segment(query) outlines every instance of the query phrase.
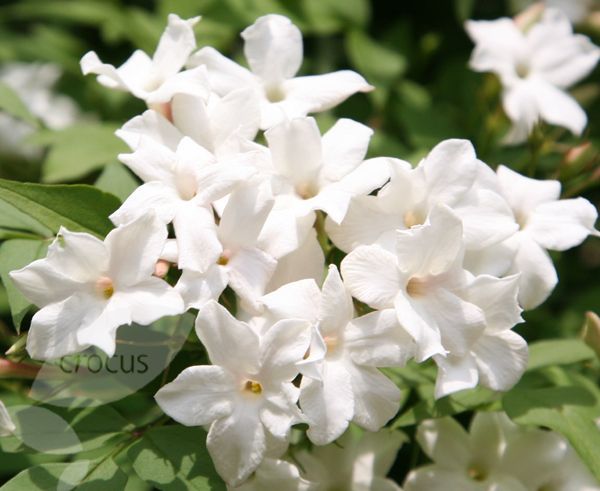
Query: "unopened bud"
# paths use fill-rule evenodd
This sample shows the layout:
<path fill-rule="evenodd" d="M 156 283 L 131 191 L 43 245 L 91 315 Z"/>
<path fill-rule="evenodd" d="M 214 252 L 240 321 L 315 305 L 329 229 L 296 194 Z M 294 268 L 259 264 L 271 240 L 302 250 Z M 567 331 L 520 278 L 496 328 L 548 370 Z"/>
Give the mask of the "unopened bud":
<path fill-rule="evenodd" d="M 527 31 L 536 23 L 540 20 L 545 8 L 544 3 L 542 2 L 538 2 L 533 4 L 529 7 L 514 17 L 514 21 L 518 28 L 523 32 Z"/>
<path fill-rule="evenodd" d="M 10 361 L 5 359 L 0 359 L 0 378 L 16 378 L 35 379 L 40 369 L 37 365 Z"/>
<path fill-rule="evenodd" d="M 597 356 L 600 357 L 600 318 L 595 312 L 587 311 L 586 314 L 586 318 L 585 323 L 583 329 L 583 340 L 589 347 L 593 349 Z"/>
<path fill-rule="evenodd" d="M 154 276 L 161 278 L 164 278 L 167 274 L 170 268 L 170 264 L 169 262 L 165 260 L 160 259 L 156 262 L 154 272 Z"/>

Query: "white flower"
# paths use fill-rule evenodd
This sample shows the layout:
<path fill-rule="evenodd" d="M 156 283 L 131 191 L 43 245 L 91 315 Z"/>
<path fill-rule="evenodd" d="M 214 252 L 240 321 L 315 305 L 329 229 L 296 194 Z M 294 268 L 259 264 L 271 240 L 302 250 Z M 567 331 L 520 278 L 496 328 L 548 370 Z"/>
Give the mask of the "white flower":
<path fill-rule="evenodd" d="M 298 374 L 297 364 L 306 353 L 310 340 L 309 322 L 293 319 L 280 321 L 260 337 L 247 323 L 238 321 L 216 302 L 208 302 L 201 311 L 196 322 L 196 331 L 206 350 L 213 365 L 188 367 L 172 382 L 159 390 L 155 397 L 162 409 L 176 421 L 189 426 L 210 425 L 207 440 L 207 447 L 218 472 L 228 484 L 234 486 L 240 484 L 254 472 L 265 457 L 267 434 L 280 441 L 287 441 L 290 426 L 301 421 L 301 413 L 296 405 L 299 391 L 291 382 Z"/>
<path fill-rule="evenodd" d="M 379 158 L 366 161 L 389 165 L 391 180 L 375 195 L 354 197 L 343 221 L 338 225 L 328 218 L 325 229 L 336 246 L 345 252 L 349 252 L 360 245 L 376 244 L 393 251 L 397 230 L 407 229 L 424 223 L 435 206 L 442 203 L 450 207 L 462 220 L 466 246 L 470 251 L 483 249 L 506 238 L 516 231 L 517 227 L 505 200 L 485 183 L 489 177 L 487 173 L 494 174 L 485 164 L 477 159 L 472 143 L 454 139 L 441 142 L 413 169 L 407 162 L 389 158 Z"/>
<path fill-rule="evenodd" d="M 13 435 L 12 434 L 17 429 L 11 418 L 6 408 L 6 407 L 2 401 L 0 401 L 0 437 Z"/>
<path fill-rule="evenodd" d="M 526 342 L 510 330 L 520 320 L 520 309 L 516 301 L 518 276 L 500 279 L 487 275 L 474 276 L 463 267 L 464 249 L 461 222 L 451 210 L 441 204 L 432 210 L 426 223 L 404 231 L 398 230 L 393 252 L 376 245 L 358 247 L 343 259 L 341 267 L 344 279 L 352 295 L 374 308 L 394 310 L 401 326 L 412 336 L 416 343 L 416 357 L 419 362 L 432 356 L 440 368 L 435 391 L 436 398 L 481 384 L 497 390 L 506 390 L 514 385 L 525 369 L 527 355 Z"/>
<path fill-rule="evenodd" d="M 500 279 L 487 275 L 481 275 L 474 279 L 465 290 L 463 297 L 479 307 L 484 313 L 486 326 L 484 331 L 467 352 L 460 355 L 449 354 L 445 357 L 438 355 L 434 357 L 438 370 L 434 397 L 439 398 L 457 391 L 474 387 L 478 384 L 497 391 L 507 391 L 517 383 L 527 367 L 528 355 L 527 342 L 520 336 L 511 330 L 517 323 L 523 322 L 517 300 L 519 276 L 515 275 Z"/>
<path fill-rule="evenodd" d="M 194 94 L 177 94 L 171 101 L 169 119 L 157 111 L 149 110 L 127 122 L 116 134 L 126 142 L 133 151 L 137 150 L 144 139 L 149 138 L 168 147 L 174 152 L 184 136 L 188 136 L 211 153 L 218 159 L 227 157 L 247 150 L 247 142 L 253 140 L 258 130 L 259 111 L 257 99 L 251 90 L 242 88 L 233 91 L 221 98 L 212 92 L 207 99 Z"/>
<path fill-rule="evenodd" d="M 472 280 L 468 272 L 463 269 L 462 262 L 464 251 L 461 220 L 445 205 L 439 205 L 430 212 L 428 221 L 424 225 L 407 230 L 396 230 L 395 251 L 391 252 L 377 245 L 361 246 L 352 251 L 342 262 L 341 270 L 345 283 L 354 297 L 376 309 L 395 309 L 399 322 L 415 340 L 417 347 L 416 359 L 420 361 L 437 354 L 444 356 L 449 352 L 458 356 L 463 356 L 480 336 L 485 328 L 485 317 L 483 311 L 474 304 L 463 299 L 464 291 Z"/>
<path fill-rule="evenodd" d="M 299 77 L 294 77 L 299 69 L 303 59 L 302 37 L 298 28 L 286 17 L 274 14 L 258 18 L 255 23 L 241 33 L 244 40 L 244 51 L 251 70 L 243 68 L 210 47 L 203 48 L 189 58 L 191 66 L 207 66 L 211 89 L 220 95 L 224 95 L 239 87 L 251 87 L 260 99 L 261 111 L 261 128 L 266 129 L 288 118 L 302 117 L 310 113 L 322 111 L 335 106 L 356 92 L 366 92 L 374 89 L 358 74 L 349 70 L 345 70 L 323 75 Z"/>
<path fill-rule="evenodd" d="M 506 489 L 513 491 L 537 491 L 541 489 L 557 491 L 596 491 L 600 489 L 594 478 L 580 460 L 565 439 L 557 433 L 536 428 L 520 427 L 511 422 L 504 413 L 492 413 L 478 412 L 472 419 L 469 434 L 452 418 L 423 421 L 417 431 L 417 439 L 424 452 L 432 459 L 433 463 L 413 470 L 404 482 L 405 491 L 444 491 L 448 490 L 481 491 Z"/>
<path fill-rule="evenodd" d="M 404 484 L 405 491 L 445 491 L 450 490 L 473 491 L 485 491 L 495 489 L 505 489 L 513 491 L 528 491 L 526 487 L 515 477 L 503 472 L 501 460 L 511 433 L 518 431 L 517 427 L 502 413 L 493 413 L 477 412 L 473 418 L 469 434 L 453 419 L 449 417 L 422 422 L 417 431 L 417 439 L 422 449 L 433 462 L 410 472 Z M 523 464 L 527 465 L 533 455 L 526 455 Z"/>
<path fill-rule="evenodd" d="M 379 371 L 377 367 L 404 365 L 414 352 L 411 337 L 399 326 L 394 310 L 374 312 L 355 319 L 352 299 L 342 282 L 336 267 L 331 265 L 321 293 L 314 281 L 300 281 L 286 285 L 263 297 L 262 301 L 272 322 L 278 319 L 297 317 L 306 319 L 316 326 L 309 357 L 301 363 L 300 371 L 304 375 L 300 387 L 300 404 L 309 425 L 307 435 L 316 444 L 323 445 L 331 442 L 341 436 L 351 420 L 370 431 L 377 431 L 398 412 L 400 392 L 396 386 Z"/>
<path fill-rule="evenodd" d="M 258 310 L 258 297 L 263 295 L 277 265 L 277 260 L 262 249 L 258 243 L 258 238 L 267 217 L 273 205 L 273 201 L 266 185 L 250 185 L 237 189 L 230 195 L 217 227 L 216 234 L 221 246 L 220 256 L 203 274 L 190 270 L 184 270 L 176 288 L 182 295 L 188 306 L 200 308 L 210 299 L 216 300 L 228 284 L 242 298 L 242 305 L 249 310 Z M 199 248 L 194 253 L 202 255 L 206 252 Z"/>
<path fill-rule="evenodd" d="M 10 273 L 10 277 L 25 296 L 41 309 L 33 317 L 27 340 L 27 350 L 32 358 L 52 359 L 84 350 L 90 346 L 96 346 L 110 356 L 115 353 L 116 331 L 119 326 L 134 322 L 147 325 L 164 316 L 181 314 L 184 310 L 182 298 L 166 282 L 152 275 L 167 236 L 166 227 L 152 214 L 146 214 L 138 219 L 111 231 L 103 242 L 87 233 L 77 233 L 61 228 L 58 237 L 49 248 L 47 257 L 36 261 L 21 269 Z"/>
<path fill-rule="evenodd" d="M 525 140 L 538 120 L 565 127 L 575 134 L 580 136 L 587 123 L 586 114 L 578 104 L 565 90 L 583 78 L 593 70 L 600 56 L 600 50 L 585 36 L 573 33 L 570 22 L 562 11 L 550 8 L 545 10 L 540 21 L 524 33 L 511 18 L 503 18 L 492 21 L 467 21 L 466 30 L 476 45 L 470 61 L 471 69 L 484 72 L 491 71 L 499 76 L 503 86 L 503 103 L 505 111 L 514 125 L 506 138 L 506 143 L 519 143 Z"/>
<path fill-rule="evenodd" d="M 126 62 L 118 68 L 111 65 L 102 63 L 95 52 L 91 51 L 85 54 L 80 61 L 81 68 L 84 75 L 91 73 L 98 75 L 98 82 L 107 87 L 131 92 L 135 96 L 144 100 L 149 105 L 153 105 L 164 110 L 161 105 L 169 103 L 176 93 L 189 93 L 207 96 L 206 77 L 205 70 L 201 67 L 179 73 L 196 45 L 193 26 L 199 21 L 199 17 L 183 20 L 175 14 L 169 14 L 168 19 L 168 25 L 160 40 L 152 59 L 141 50 L 136 50 Z"/>
<path fill-rule="evenodd" d="M 165 224 L 173 222 L 179 253 L 179 266 L 183 269 L 189 269 L 199 272 L 204 272 L 217 261 L 222 252 L 222 247 L 217 236 L 213 210 L 210 204 L 226 195 L 235 187 L 254 172 L 252 168 L 233 161 L 217 163 L 213 155 L 186 136 L 180 142 L 175 153 L 165 146 L 146 138 L 134 153 L 121 155 L 118 157 L 146 183 L 136 189 L 110 218 L 116 224 L 125 223 L 152 209 Z"/>
<path fill-rule="evenodd" d="M 519 302 L 524 309 L 532 309 L 541 304 L 550 294 L 558 280 L 552 261 L 546 250 L 564 251 L 582 243 L 588 235 L 599 235 L 593 227 L 598 215 L 594 206 L 584 198 L 568 199 L 559 200 L 561 188 L 560 182 L 552 180 L 536 180 L 521 175 L 503 166 L 498 166 L 497 173 L 499 185 L 520 227 L 519 232 L 506 242 L 517 251 L 510 273 L 520 273 Z"/>
<path fill-rule="evenodd" d="M 295 460 L 303 470 L 302 476 L 311 482 L 316 483 L 316 491 L 344 490 L 361 491 L 403 491 L 396 483 L 386 477 L 394 462 L 398 451 L 405 439 L 404 435 L 398 431 L 383 429 L 376 433 L 364 432 L 356 427 L 350 426 L 349 430 L 339 439 L 334 443 L 321 447 L 313 447 L 310 453 L 305 450 L 294 452 L 293 456 Z"/>
<path fill-rule="evenodd" d="M 301 477 L 300 471 L 297 466 L 284 460 L 265 458 L 261 465 L 257 469 L 254 475 L 243 484 L 237 487 L 228 487 L 228 491 L 264 491 L 268 489 L 275 491 L 320 491 L 318 483 L 310 482 Z"/>

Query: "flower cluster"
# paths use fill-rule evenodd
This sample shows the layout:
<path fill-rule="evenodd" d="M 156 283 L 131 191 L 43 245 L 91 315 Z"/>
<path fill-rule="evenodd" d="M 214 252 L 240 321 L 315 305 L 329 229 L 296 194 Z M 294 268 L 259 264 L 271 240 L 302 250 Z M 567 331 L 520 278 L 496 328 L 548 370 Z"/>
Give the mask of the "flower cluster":
<path fill-rule="evenodd" d="M 367 430 L 378 431 L 399 411 L 401 391 L 378 369 L 431 359 L 439 366 L 435 391 L 438 398 L 478 384 L 501 392 L 514 386 L 527 364 L 527 342 L 511 329 L 521 321 L 521 312 L 543 303 L 558 281 L 548 250 L 566 250 L 595 232 L 596 209 L 583 198 L 560 200 L 560 182 L 531 180 L 501 165 L 495 172 L 477 157 L 472 144 L 464 140 L 444 140 L 416 165 L 389 156 L 365 159 L 373 130 L 357 122 L 342 118 L 323 134 L 311 114 L 331 108 L 355 93 L 374 89 L 359 74 L 348 70 L 317 76 L 296 76 L 303 59 L 300 29 L 279 14 L 262 17 L 242 33 L 248 70 L 208 46 L 195 52 L 194 27 L 199 19 L 183 20 L 173 14 L 152 58 L 138 50 L 120 68 L 105 64 L 91 51 L 81 59 L 82 72 L 97 74 L 101 85 L 130 92 L 147 103 L 149 110 L 127 122 L 117 133 L 132 150 L 119 158 L 143 182 L 110 218 L 117 227 L 103 239 L 62 229 L 45 257 L 10 275 L 22 292 L 41 309 L 33 317 L 26 346 L 32 358 L 52 359 L 93 347 L 114 355 L 117 327 L 130 323 L 149 324 L 160 318 L 197 308 L 196 332 L 212 364 L 189 367 L 157 392 L 156 400 L 164 412 L 183 425 L 206 427 L 208 448 L 218 472 L 230 486 L 241 485 L 254 473 L 298 473 L 277 459 L 288 446 L 292 425 L 306 423 L 308 437 L 315 445 L 327 445 L 343 436 L 351 422 Z M 573 102 L 551 84 L 566 86 L 594 66 L 597 52 L 583 43 L 589 53 L 566 82 L 557 75 L 543 86 L 536 67 L 530 67 L 535 96 L 549 95 L 565 106 Z M 482 25 L 472 24 L 468 28 L 479 44 L 474 58 L 479 68 L 493 69 L 495 48 Z M 506 100 L 510 107 L 530 95 L 530 81 L 514 76 Z M 232 312 L 217 302 L 227 287 L 236 293 L 238 309 Z M 338 267 L 327 253 L 333 246 L 346 253 Z M 553 123 L 565 123 L 549 114 L 542 103 L 539 114 Z M 523 123 L 528 130 L 538 114 L 528 114 Z M 538 29 L 558 19 L 550 12 Z M 534 43 L 534 30 L 520 41 Z M 570 128 L 579 133 L 583 123 L 580 119 Z M 166 274 L 175 266 L 181 274 Z"/>

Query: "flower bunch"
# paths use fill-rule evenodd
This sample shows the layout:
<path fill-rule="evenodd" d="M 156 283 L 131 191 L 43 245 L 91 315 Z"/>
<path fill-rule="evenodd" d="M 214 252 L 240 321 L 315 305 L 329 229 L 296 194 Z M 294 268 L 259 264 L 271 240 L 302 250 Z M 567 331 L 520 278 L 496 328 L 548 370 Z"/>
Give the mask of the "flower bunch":
<path fill-rule="evenodd" d="M 149 323 L 197 308 L 195 329 L 211 363 L 187 368 L 157 392 L 155 399 L 165 413 L 181 424 L 208 428 L 207 446 L 217 471 L 231 487 L 267 472 L 298 477 L 298 473 L 277 459 L 289 445 L 292 426 L 303 423 L 309 440 L 320 447 L 340 439 L 352 422 L 374 433 L 392 419 L 400 408 L 401 390 L 378 368 L 401 367 L 413 358 L 418 364 L 432 358 L 437 366 L 436 398 L 479 385 L 501 392 L 510 389 L 522 376 L 527 364 L 527 342 L 512 329 L 522 321 L 521 312 L 543 303 L 558 281 L 549 251 L 573 248 L 595 231 L 596 209 L 585 198 L 560 199 L 560 182 L 527 178 L 501 165 L 496 172 L 478 158 L 470 141 L 454 139 L 439 142 L 422 161 L 413 164 L 391 157 L 366 158 L 373 129 L 350 119 L 340 119 L 324 133 L 310 114 L 329 109 L 356 93 L 374 90 L 360 74 L 347 70 L 323 75 L 296 76 L 302 62 L 302 38 L 299 29 L 282 15 L 266 15 L 242 32 L 248 70 L 208 46 L 196 51 L 193 28 L 198 21 L 171 15 L 153 57 L 138 50 L 119 68 L 103 63 L 93 51 L 81 59 L 82 72 L 95 74 L 105 87 L 127 91 L 146 102 L 149 110 L 127 122 L 117 133 L 132 150 L 118 157 L 143 182 L 110 217 L 116 228 L 103 239 L 62 228 L 46 257 L 10 274 L 21 292 L 41 309 L 32 318 L 26 349 L 34 359 L 53 359 L 94 347 L 114 355 L 118 326 Z M 551 84 L 566 86 L 596 65 L 598 50 L 577 38 L 571 49 L 589 52 L 568 80 L 540 81 L 553 70 L 531 66 L 527 76 L 520 74 L 522 59 L 502 60 L 507 107 L 533 108 L 524 119 L 508 110 L 520 130 L 529 130 L 538 116 L 580 132 L 584 122 L 569 99 Z M 480 69 L 494 69 L 497 50 L 481 24 L 469 24 L 469 31 L 478 43 L 473 62 Z M 544 105 L 546 92 L 578 118 L 576 123 L 552 116 L 563 109 Z M 221 300 L 226 290 L 235 293 L 236 308 Z M 540 25 L 560 21 L 550 12 Z M 518 42 L 535 43 L 533 31 Z M 538 99 L 519 105 L 533 91 Z M 572 34 L 556 26 L 567 39 Z"/>

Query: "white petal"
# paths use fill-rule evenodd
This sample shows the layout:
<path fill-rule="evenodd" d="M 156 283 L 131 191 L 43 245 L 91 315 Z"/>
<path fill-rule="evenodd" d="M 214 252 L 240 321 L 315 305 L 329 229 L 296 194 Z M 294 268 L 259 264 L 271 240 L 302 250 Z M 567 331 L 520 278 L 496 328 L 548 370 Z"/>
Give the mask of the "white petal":
<path fill-rule="evenodd" d="M 273 317 L 277 319 L 295 318 L 306 319 L 315 322 L 317 321 L 320 306 L 321 292 L 313 279 L 306 279 L 287 284 L 268 294 L 262 297 L 261 301 Z"/>
<path fill-rule="evenodd" d="M 397 263 L 402 270 L 410 272 L 410 276 L 435 276 L 448 271 L 458 262 L 462 261 L 464 247 L 462 222 L 451 209 L 443 205 L 438 205 L 429 213 L 429 223 L 421 227 L 414 227 L 410 230 L 398 231 L 396 245 Z"/>
<path fill-rule="evenodd" d="M 480 250 L 466 249 L 463 263 L 463 267 L 475 276 L 485 274 L 500 277 L 504 276 L 512 265 L 517 251 L 517 245 L 514 240 L 509 239 L 501 243 L 490 246 Z"/>
<path fill-rule="evenodd" d="M 498 333 L 485 334 L 481 337 L 472 349 L 480 376 L 481 385 L 499 391 L 507 391 L 517 383 L 527 367 L 528 355 L 527 343 L 522 337 L 512 331 L 506 331 Z"/>
<path fill-rule="evenodd" d="M 351 296 L 346 289 L 337 269 L 334 265 L 330 265 L 327 276 L 322 287 L 322 293 L 319 311 L 319 330 L 323 336 L 336 335 L 340 334 L 346 327 L 348 323 L 352 319 L 354 310 Z"/>
<path fill-rule="evenodd" d="M 112 65 L 102 63 L 95 52 L 91 51 L 85 54 L 80 61 L 81 68 L 84 75 L 92 73 L 98 75 L 97 79 L 100 84 L 113 89 L 128 90 L 137 97 L 142 98 L 146 96 L 147 92 L 144 87 L 152 75 L 153 67 L 152 61 L 147 54 L 137 49 L 124 64 L 117 69 Z"/>
<path fill-rule="evenodd" d="M 153 57 L 153 61 L 156 68 L 165 78 L 178 72 L 186 62 L 189 56 L 196 46 L 195 37 L 193 27 L 200 19 L 198 17 L 186 20 L 181 19 L 177 14 L 169 14 L 167 27 L 161 37 Z"/>
<path fill-rule="evenodd" d="M 260 417 L 261 421 L 274 440 L 278 440 L 284 442 L 289 438 L 290 429 L 292 425 L 305 421 L 296 403 L 298 398 L 299 390 L 291 384 L 282 384 L 278 392 L 274 394 L 269 394 L 260 412 Z"/>
<path fill-rule="evenodd" d="M 167 186 L 161 182 L 154 181 L 144 184 L 135 189 L 132 194 L 128 197 L 118 210 L 117 210 L 109 217 L 114 224 L 118 225 L 122 225 L 134 220 L 145 214 L 149 210 L 154 210 L 160 220 L 165 224 L 170 223 L 176 214 L 180 199 L 175 190 L 171 187 Z"/>
<path fill-rule="evenodd" d="M 228 416 L 232 413 L 234 401 L 237 392 L 234 380 L 228 372 L 219 366 L 193 366 L 185 369 L 171 382 L 163 386 L 154 396 L 156 401 L 164 412 L 176 421 L 187 426 L 196 426 L 207 425 L 220 418 Z"/>
<path fill-rule="evenodd" d="M 378 243 L 383 246 L 382 238 L 389 234 L 392 238 L 391 243 L 395 244 L 395 229 L 404 228 L 403 217 L 397 213 L 388 213 L 381 208 L 380 200 L 374 196 L 358 196 L 352 200 L 343 221 L 339 225 L 329 218 L 326 221 L 326 231 L 335 245 L 344 252 L 349 252 L 361 245 L 367 245 Z"/>
<path fill-rule="evenodd" d="M 340 223 L 346 215 L 352 195 L 341 188 L 340 184 L 338 183 L 323 187 L 318 194 L 312 198 L 304 201 L 303 204 L 309 205 L 311 209 L 324 211 L 331 219 L 337 223 Z"/>
<path fill-rule="evenodd" d="M 228 275 L 222 267 L 215 264 L 208 269 L 205 273 L 199 273 L 189 270 L 184 270 L 174 289 L 181 295 L 186 308 L 194 308 L 201 309 L 209 300 L 217 300 L 226 287 L 228 282 Z"/>
<path fill-rule="evenodd" d="M 121 300 L 129 306 L 132 320 L 138 324 L 147 325 L 165 316 L 171 316 L 180 314 L 184 312 L 184 303 L 179 293 L 175 290 L 164 280 L 154 277 L 150 277 L 128 288 L 117 291 L 113 296 L 119 296 Z"/>
<path fill-rule="evenodd" d="M 255 246 L 261 230 L 274 203 L 271 197 L 269 189 L 265 186 L 247 186 L 236 189 L 230 196 L 221 217 L 219 224 L 219 236 L 226 248 L 251 247 Z"/>
<path fill-rule="evenodd" d="M 486 328 L 486 332 L 497 332 L 506 330 L 523 321 L 520 315 L 521 311 L 517 301 L 519 279 L 519 275 L 514 275 L 503 278 L 498 278 L 486 275 L 481 275 L 476 278 L 468 287 L 466 298 L 471 302 L 483 310 L 485 316 Z"/>
<path fill-rule="evenodd" d="M 538 180 L 526 177 L 504 166 L 500 165 L 497 170 L 498 181 L 502 190 L 504 196 L 507 200 L 515 215 L 525 218 L 539 205 L 543 203 L 555 201 L 559 199 L 561 186 L 559 181 L 551 180 Z"/>
<path fill-rule="evenodd" d="M 264 428 L 258 417 L 257 408 L 238 405 L 230 416 L 217 420 L 211 426 L 207 438 L 207 447 L 216 469 L 219 474 L 228 484 L 235 486 L 241 483 L 252 474 L 263 460 L 266 448 Z"/>
<path fill-rule="evenodd" d="M 536 85 L 535 96 L 541 118 L 545 121 L 552 124 L 565 127 L 577 136 L 581 135 L 587 123 L 587 115 L 572 96 L 548 83 L 540 83 Z"/>
<path fill-rule="evenodd" d="M 250 88 L 241 88 L 231 92 L 223 97 L 211 109 L 211 126 L 214 136 L 216 149 L 233 135 L 252 141 L 255 137 L 259 127 L 260 119 L 260 111 L 258 99 L 254 90 Z"/>
<path fill-rule="evenodd" d="M 384 158 L 373 158 L 360 163 L 357 167 L 342 178 L 339 182 L 339 187 L 352 196 L 362 195 L 366 195 L 383 186 L 390 178 L 390 170 L 388 160 Z"/>
<path fill-rule="evenodd" d="M 155 90 L 146 95 L 145 99 L 149 107 L 156 105 L 167 104 L 178 94 L 192 94 L 207 98 L 209 94 L 209 83 L 206 68 L 201 66 L 178 73 L 169 77 Z"/>
<path fill-rule="evenodd" d="M 239 373 L 245 376 L 249 373 L 256 373 L 258 368 L 259 348 L 259 340 L 257 335 L 247 324 L 237 320 L 223 307 L 214 301 L 209 301 L 200 311 L 196 320 L 196 332 L 206 349 L 212 363 L 226 368 L 234 374 Z"/>
<path fill-rule="evenodd" d="M 504 139 L 504 143 L 509 144 L 518 144 L 525 141 L 539 118 L 539 108 L 535 98 L 536 84 L 533 84 L 526 82 L 520 82 L 511 87 L 504 90 L 502 94 L 503 107 L 507 115 L 512 122 L 513 126 L 508 134 Z"/>
<path fill-rule="evenodd" d="M 406 330 L 414 340 L 416 345 L 415 359 L 419 362 L 423 361 L 436 354 L 445 354 L 446 350 L 441 341 L 441 335 L 438 327 L 435 323 L 430 321 L 429 316 L 423 317 L 421 310 L 411 300 L 401 293 L 396 296 L 394 300 L 394 306 L 396 314 L 402 328 Z M 429 309 L 425 309 L 426 313 Z"/>
<path fill-rule="evenodd" d="M 410 335 L 400 326 L 394 309 L 387 309 L 382 311 L 372 312 L 352 320 L 346 328 L 344 335 L 344 344 L 349 351 L 352 359 L 356 364 L 380 367 L 395 366 L 403 366 L 414 353 L 414 343 Z"/>
<path fill-rule="evenodd" d="M 450 139 L 437 144 L 419 165 L 418 168 L 422 168 L 430 195 L 429 199 L 450 205 L 455 202 L 457 198 L 466 192 L 472 185 L 477 174 L 476 155 L 472 144 L 468 140 Z"/>
<path fill-rule="evenodd" d="M 316 238 L 316 231 L 312 228 L 311 231 L 306 239 L 298 249 L 278 259 L 277 266 L 273 275 L 266 289 L 267 292 L 271 292 L 284 285 L 290 283 L 304 279 L 311 279 L 320 284 L 322 280 L 325 263 L 323 251 Z"/>
<path fill-rule="evenodd" d="M 291 382 L 299 372 L 297 365 L 305 356 L 311 341 L 311 325 L 309 321 L 298 319 L 284 319 L 276 323 L 265 333 L 260 342 L 261 376 L 272 381 L 280 381 Z"/>
<path fill-rule="evenodd" d="M 547 249 L 562 251 L 578 245 L 590 234 L 594 233 L 594 224 L 598 215 L 594 206 L 584 198 L 577 198 L 543 203 L 536 208 L 530 216 L 525 227 L 528 233 L 538 244 Z"/>
<path fill-rule="evenodd" d="M 108 270 L 108 275 L 115 284 L 116 288 L 133 285 L 148 278 L 153 274 L 156 263 L 160 256 L 167 237 L 167 231 L 165 226 L 152 211 L 131 222 L 112 230 L 105 239 L 105 243 L 110 255 L 110 262 Z"/>
<path fill-rule="evenodd" d="M 352 296 L 376 309 L 393 308 L 395 297 L 404 283 L 404 277 L 398 268 L 398 264 L 396 256 L 378 246 L 360 246 L 345 257 L 341 264 L 341 271 L 346 285 Z"/>
<path fill-rule="evenodd" d="M 254 310 L 259 309 L 259 297 L 265 294 L 265 289 L 277 265 L 277 261 L 271 256 L 257 248 L 244 248 L 236 252 L 231 259 L 227 266 L 229 277 L 229 284 L 234 291 L 240 296 L 241 300 Z"/>
<path fill-rule="evenodd" d="M 346 367 L 350 373 L 355 401 L 355 413 L 353 421 L 362 427 L 370 431 L 378 431 L 398 412 L 400 404 L 400 390 L 376 368 L 356 365 L 347 362 Z"/>
<path fill-rule="evenodd" d="M 10 278 L 21 293 L 36 306 L 41 307 L 64 300 L 80 289 L 86 287 L 84 283 L 74 281 L 64 276 L 62 272 L 53 265 L 49 263 L 47 259 L 39 259 L 20 269 L 9 272 Z"/>
<path fill-rule="evenodd" d="M 138 176 L 145 182 L 158 181 L 168 184 L 174 184 L 174 171 L 176 163 L 176 155 L 174 151 L 161 143 L 152 139 L 153 135 L 147 136 L 141 135 L 135 146 L 135 151 L 130 154 L 120 154 L 119 159 L 133 171 Z"/>
<path fill-rule="evenodd" d="M 573 34 L 571 24 L 560 11 L 547 9 L 544 14 L 544 20 L 534 27 L 530 33 L 530 37 L 536 48 L 535 55 L 531 60 L 532 71 L 539 74 L 551 84 L 560 88 L 567 88 L 580 80 L 590 73 L 596 65 L 600 56 L 598 47 L 593 44 L 586 36 Z M 572 3 L 583 3 L 581 2 L 568 2 Z"/>
<path fill-rule="evenodd" d="M 529 237 L 523 235 L 519 237 L 519 246 L 511 272 L 512 273 L 520 273 L 519 292 L 519 303 L 523 309 L 528 310 L 535 308 L 543 302 L 550 294 L 558 282 L 558 277 L 551 258 L 545 250 Z"/>
<path fill-rule="evenodd" d="M 317 445 L 324 445 L 330 443 L 340 437 L 347 427 L 354 414 L 354 398 L 350 375 L 342 364 L 334 362 L 324 363 L 324 368 L 321 381 L 303 378 L 300 395 L 300 405 L 306 417 L 309 427 L 307 434 L 310 440 Z"/>
<path fill-rule="evenodd" d="M 470 451 L 469 438 L 467 432 L 461 427 L 457 421 L 449 417 L 433 420 L 426 420 L 418 427 L 416 438 L 424 452 L 436 463 L 443 466 L 448 469 L 464 471 L 468 469 L 472 457 Z"/>
<path fill-rule="evenodd" d="M 322 178 L 330 182 L 336 182 L 353 170 L 362 162 L 367 152 L 369 143 L 374 131 L 371 128 L 349 119 L 341 118 L 322 136 L 323 162 Z"/>
<path fill-rule="evenodd" d="M 198 272 L 206 272 L 210 266 L 214 265 L 223 250 L 217 236 L 217 232 L 213 214 L 211 209 L 199 206 L 192 202 L 186 202 L 184 206 L 179 207 L 173 222 L 179 250 L 179 265 L 181 269 L 188 269 Z"/>
<path fill-rule="evenodd" d="M 286 81 L 283 86 L 286 98 L 295 102 L 304 114 L 323 111 L 338 105 L 350 96 L 358 92 L 368 92 L 374 89 L 362 76 L 355 72 L 348 70 L 343 70 L 327 74 L 299 77 Z"/>
<path fill-rule="evenodd" d="M 435 398 L 438 399 L 461 390 L 472 388 L 476 386 L 478 381 L 478 374 L 477 367 L 473 358 L 470 354 L 460 357 L 450 355 L 446 357 L 436 356 L 433 358 L 438 366 L 438 371 L 435 388 Z"/>
<path fill-rule="evenodd" d="M 272 156 L 274 166 L 279 174 L 284 176 L 291 180 L 295 186 L 307 186 L 316 182 L 317 175 L 321 164 L 321 137 L 318 127 L 314 118 L 301 118 L 281 123 L 269 129 L 265 134 Z"/>
<path fill-rule="evenodd" d="M 87 316 L 91 317 L 99 315 L 101 308 L 98 304 L 93 302 L 88 295 L 75 294 L 63 301 L 46 306 L 39 311 L 33 316 L 27 339 L 27 350 L 32 359 L 56 359 L 66 355 L 82 351 L 90 345 L 83 344 L 78 340 L 77 333 L 80 328 L 85 322 Z"/>
<path fill-rule="evenodd" d="M 138 149 L 145 138 L 156 141 L 156 142 L 174 152 L 183 136 L 180 131 L 163 116 L 155 110 L 147 110 L 142 115 L 136 116 L 128 121 L 121 129 L 117 130 L 115 134 L 125 142 L 134 151 Z"/>
<path fill-rule="evenodd" d="M 244 40 L 244 53 L 253 72 L 264 80 L 265 84 L 276 84 L 295 75 L 301 65 L 303 53 L 302 48 L 302 36 L 300 30 L 286 17 L 279 15 L 272 14 L 258 18 L 253 25 L 245 29 L 241 35 Z"/>
<path fill-rule="evenodd" d="M 205 47 L 191 55 L 188 63 L 192 66 L 198 66 L 205 65 L 208 71 L 211 89 L 220 95 L 224 95 L 238 88 L 246 86 L 257 86 L 258 83 L 253 75 L 249 71 L 223 55 L 211 47 Z"/>

